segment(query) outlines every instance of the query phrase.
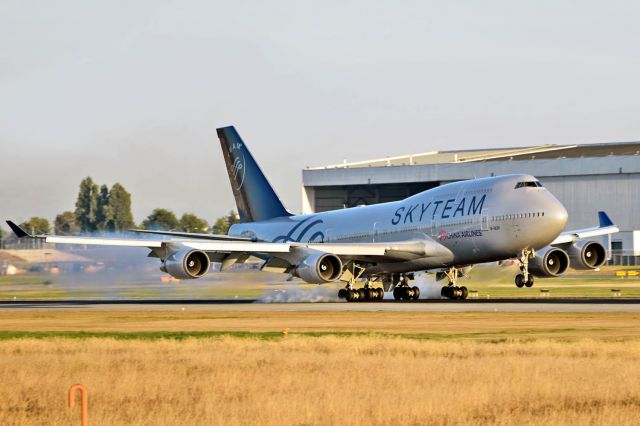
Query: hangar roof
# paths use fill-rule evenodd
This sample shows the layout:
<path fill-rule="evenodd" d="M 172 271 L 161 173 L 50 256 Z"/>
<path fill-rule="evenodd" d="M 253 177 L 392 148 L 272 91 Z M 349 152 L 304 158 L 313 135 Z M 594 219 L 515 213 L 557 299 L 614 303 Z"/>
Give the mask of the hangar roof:
<path fill-rule="evenodd" d="M 467 150 L 435 151 L 354 162 L 345 162 L 331 165 L 307 168 L 313 170 L 340 168 L 353 168 L 374 167 L 461 163 L 514 160 L 550 159 L 557 158 L 583 158 L 628 155 L 640 155 L 640 142 L 624 142 L 622 143 L 607 143 L 564 145 L 557 145 L 553 144 L 525 147 Z"/>

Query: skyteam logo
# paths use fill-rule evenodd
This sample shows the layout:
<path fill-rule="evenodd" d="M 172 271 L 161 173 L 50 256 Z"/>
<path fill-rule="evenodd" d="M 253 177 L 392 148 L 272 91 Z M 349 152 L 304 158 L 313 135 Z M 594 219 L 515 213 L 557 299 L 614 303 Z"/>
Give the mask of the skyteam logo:
<path fill-rule="evenodd" d="M 242 188 L 244 181 L 246 169 L 245 163 L 245 159 L 244 155 L 242 151 L 242 143 L 233 143 L 231 146 L 231 152 L 233 153 L 234 161 L 232 168 L 232 172 L 237 191 Z"/>
<path fill-rule="evenodd" d="M 304 237 L 312 231 L 315 226 L 324 223 L 320 219 L 309 221 L 314 218 L 313 216 L 299 222 L 285 235 L 281 235 L 275 238 L 272 242 L 302 242 Z M 308 238 L 307 242 L 324 242 L 325 236 L 322 231 L 316 231 Z M 300 230 L 297 236 L 295 235 L 298 230 L 304 223 L 306 226 Z"/>

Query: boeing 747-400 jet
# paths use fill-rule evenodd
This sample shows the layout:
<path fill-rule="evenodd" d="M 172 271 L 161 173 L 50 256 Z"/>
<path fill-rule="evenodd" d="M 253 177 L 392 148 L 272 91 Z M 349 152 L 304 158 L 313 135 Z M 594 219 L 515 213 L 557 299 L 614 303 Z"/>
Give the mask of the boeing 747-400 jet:
<path fill-rule="evenodd" d="M 599 227 L 563 232 L 568 216 L 566 209 L 535 177 L 523 174 L 492 177 L 448 183 L 399 201 L 305 215 L 294 215 L 286 210 L 234 127 L 217 129 L 241 223 L 232 226 L 227 235 L 199 234 L 169 231 L 131 230 L 135 232 L 161 235 L 159 239 L 122 239 L 47 235 L 30 235 L 12 222 L 7 222 L 18 237 L 43 239 L 46 243 L 147 247 L 161 262 L 161 270 L 179 279 L 199 278 L 209 272 L 212 263 L 220 262 L 222 271 L 253 256 L 263 260 L 262 270 L 289 274 L 310 283 L 320 284 L 341 281 L 346 285 L 338 294 L 349 301 L 381 300 L 386 292 L 392 292 L 396 300 L 419 299 L 419 288 L 410 284 L 415 272 L 436 272 L 438 279 L 447 280 L 441 291 L 442 296 L 453 299 L 466 299 L 468 289 L 457 285 L 458 279 L 475 264 L 513 259 L 519 263 L 521 272 L 514 277 L 517 287 L 533 286 L 535 277 L 551 277 L 563 274 L 569 266 L 578 269 L 596 269 L 607 260 L 607 251 L 604 245 L 592 238 L 619 231 L 604 212 L 599 212 Z"/>

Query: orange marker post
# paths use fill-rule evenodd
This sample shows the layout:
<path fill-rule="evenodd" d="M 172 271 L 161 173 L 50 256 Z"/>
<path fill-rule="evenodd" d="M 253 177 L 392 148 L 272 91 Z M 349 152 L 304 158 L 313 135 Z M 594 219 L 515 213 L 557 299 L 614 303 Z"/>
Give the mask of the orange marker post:
<path fill-rule="evenodd" d="M 81 422 L 82 426 L 88 426 L 88 398 L 87 391 L 84 385 L 80 384 L 75 384 L 68 390 L 68 404 L 71 409 L 75 406 L 75 393 L 79 390 L 81 394 Z"/>

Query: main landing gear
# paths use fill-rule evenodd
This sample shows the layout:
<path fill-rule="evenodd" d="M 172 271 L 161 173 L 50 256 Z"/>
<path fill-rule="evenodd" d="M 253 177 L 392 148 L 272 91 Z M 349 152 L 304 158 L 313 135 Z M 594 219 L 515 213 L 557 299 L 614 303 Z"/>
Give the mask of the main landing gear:
<path fill-rule="evenodd" d="M 355 273 L 345 288 L 339 290 L 338 297 L 351 302 L 382 301 L 384 297 L 385 291 L 392 292 L 396 301 L 409 300 L 417 300 L 420 295 L 420 291 L 418 287 L 409 285 L 409 280 L 413 278 L 413 274 L 390 274 L 378 277 L 367 277 L 363 288 L 355 289 L 353 287 L 362 274 Z M 372 286 L 375 281 L 382 281 L 382 287 L 374 288 Z"/>
<path fill-rule="evenodd" d="M 446 286 L 442 287 L 441 292 L 441 296 L 454 300 L 465 300 L 468 296 L 468 289 L 464 286 L 458 287 L 457 282 L 459 275 L 459 271 L 456 267 L 452 267 L 447 270 L 443 272 L 450 283 Z"/>
<path fill-rule="evenodd" d="M 533 249 L 523 249 L 520 257 L 518 260 L 520 264 L 520 269 L 522 273 L 518 274 L 515 278 L 515 283 L 518 288 L 527 287 L 532 287 L 534 284 L 534 277 L 529 273 L 528 266 L 529 260 L 535 256 L 535 253 Z"/>
<path fill-rule="evenodd" d="M 393 290 L 393 296 L 396 301 L 405 300 L 418 300 L 420 295 L 420 290 L 417 286 L 409 287 L 409 278 L 405 275 L 400 275 L 398 283 L 395 286 Z"/>
<path fill-rule="evenodd" d="M 379 301 L 383 300 L 384 296 L 384 290 L 381 288 L 371 288 L 368 284 L 370 283 L 367 282 L 364 288 L 356 289 L 350 288 L 350 285 L 347 287 L 339 290 L 338 294 L 339 298 L 345 299 L 349 302 L 370 301 Z"/>
<path fill-rule="evenodd" d="M 363 288 L 355 289 L 353 287 L 363 275 L 366 269 L 353 263 L 350 270 L 349 281 L 345 288 L 339 290 L 338 295 L 339 298 L 347 300 L 349 302 L 374 301 L 381 301 L 384 297 L 384 288 L 373 288 L 371 285 L 373 281 L 368 276 L 366 280 Z"/>

